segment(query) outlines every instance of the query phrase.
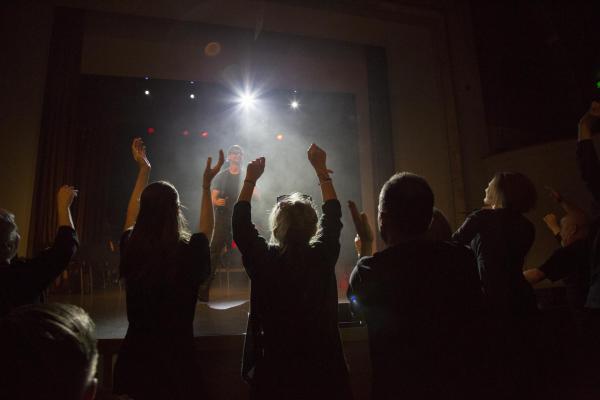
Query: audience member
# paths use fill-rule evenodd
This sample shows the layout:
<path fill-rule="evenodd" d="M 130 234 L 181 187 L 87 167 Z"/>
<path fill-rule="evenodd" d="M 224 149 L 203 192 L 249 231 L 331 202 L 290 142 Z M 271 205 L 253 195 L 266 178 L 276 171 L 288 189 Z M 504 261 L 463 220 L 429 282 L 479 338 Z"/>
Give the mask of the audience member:
<path fill-rule="evenodd" d="M 19 260 L 15 258 L 20 239 L 14 215 L 4 209 L 0 209 L 0 316 L 5 315 L 13 308 L 17 306 L 39 302 L 43 292 L 61 273 L 68 265 L 78 246 L 78 242 L 70 211 L 70 207 L 78 192 L 73 187 L 64 185 L 60 188 L 57 195 L 58 229 L 52 246 L 44 250 L 33 259 L 25 260 Z"/>
<path fill-rule="evenodd" d="M 66 304 L 38 304 L 18 307 L 0 321 L 0 397 L 13 400 L 29 400 L 33 399 L 44 400 L 92 400 L 95 396 L 97 383 L 95 376 L 98 356 L 94 334 L 94 324 L 86 312 L 77 306 Z"/>
<path fill-rule="evenodd" d="M 193 322 L 199 284 L 208 276 L 210 269 L 209 239 L 213 229 L 213 213 L 210 198 L 210 183 L 219 171 L 225 159 L 221 150 L 217 166 L 211 169 L 211 158 L 207 160 L 203 181 L 199 233 L 190 236 L 182 213 L 177 190 L 169 183 L 161 181 L 147 185 L 150 167 L 143 142 L 138 137 L 132 144 L 133 157 L 139 167 L 138 177 L 128 207 L 125 228 L 121 241 L 121 254 L 120 273 L 126 284 L 126 297 L 129 326 L 118 356 L 114 374 L 114 392 L 120 394 L 126 394 L 137 400 L 152 399 L 190 399 L 195 395 L 194 382 L 198 379 L 195 366 L 193 339 Z"/>
<path fill-rule="evenodd" d="M 233 213 L 233 236 L 242 254 L 244 266 L 251 280 L 251 308 L 244 350 L 243 377 L 251 384 L 251 399 L 346 399 L 351 398 L 346 366 L 339 334 L 337 316 L 337 294 L 335 266 L 340 251 L 341 209 L 326 164 L 326 153 L 313 143 L 308 150 L 308 158 L 318 176 L 323 198 L 323 215 L 319 223 L 313 202 L 308 196 L 296 193 L 279 197 L 270 215 L 271 239 L 269 243 L 259 235 L 251 220 L 251 198 L 256 182 L 264 172 L 265 158 L 259 158 L 248 164 L 245 180 Z"/>
<path fill-rule="evenodd" d="M 404 171 L 393 176 L 383 185 L 379 198 L 378 228 L 387 248 L 371 256 L 372 236 L 366 215 L 359 214 L 354 203 L 350 202 L 350 208 L 361 242 L 360 258 L 351 276 L 348 296 L 354 309 L 363 315 L 367 323 L 372 367 L 372 383 L 373 399 L 428 398 L 470 398 L 479 392 L 479 387 L 485 380 L 480 358 L 483 354 L 481 343 L 482 296 L 475 258 L 467 248 L 455 243 L 430 240 L 427 232 L 431 222 L 434 202 L 433 192 L 424 178 Z"/>
<path fill-rule="evenodd" d="M 476 256 L 480 275 L 488 305 L 496 317 L 505 318 L 524 317 L 537 310 L 537 302 L 532 289 L 522 274 L 525 257 L 534 242 L 535 228 L 522 214 L 532 209 L 537 199 L 535 187 L 527 177 L 519 173 L 509 172 L 500 172 L 495 174 L 485 191 L 484 208 L 471 213 L 460 228 L 453 234 L 452 239 L 464 245 L 469 245 Z"/>
<path fill-rule="evenodd" d="M 551 257 L 538 268 L 529 269 L 523 272 L 527 281 L 533 285 L 547 278 L 554 282 L 562 279 L 566 287 L 567 300 L 573 316 L 578 319 L 584 307 L 589 287 L 589 243 L 586 239 L 588 235 L 588 219 L 584 211 L 566 200 L 559 194 L 552 190 L 551 195 L 562 207 L 568 213 L 558 221 L 555 214 L 549 214 L 544 217 L 546 224 L 560 243 L 562 247 L 554 251 Z"/>

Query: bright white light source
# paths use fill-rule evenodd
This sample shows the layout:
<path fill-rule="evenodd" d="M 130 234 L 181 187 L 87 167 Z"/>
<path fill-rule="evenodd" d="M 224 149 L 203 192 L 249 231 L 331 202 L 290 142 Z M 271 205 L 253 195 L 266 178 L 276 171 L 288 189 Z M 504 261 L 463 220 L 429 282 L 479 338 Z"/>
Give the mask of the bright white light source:
<path fill-rule="evenodd" d="M 255 100 L 255 96 L 251 93 L 245 93 L 240 96 L 239 101 L 242 107 L 247 108 L 248 108 L 254 104 Z"/>
<path fill-rule="evenodd" d="M 195 99 L 195 95 L 194 94 L 190 94 L 189 98 L 190 96 L 190 99 Z"/>
<path fill-rule="evenodd" d="M 299 105 L 298 101 L 295 100 L 290 103 L 290 107 L 293 109 L 297 109 L 299 106 Z"/>
<path fill-rule="evenodd" d="M 149 90 L 145 90 L 144 94 L 146 95 L 150 95 L 150 91 Z"/>

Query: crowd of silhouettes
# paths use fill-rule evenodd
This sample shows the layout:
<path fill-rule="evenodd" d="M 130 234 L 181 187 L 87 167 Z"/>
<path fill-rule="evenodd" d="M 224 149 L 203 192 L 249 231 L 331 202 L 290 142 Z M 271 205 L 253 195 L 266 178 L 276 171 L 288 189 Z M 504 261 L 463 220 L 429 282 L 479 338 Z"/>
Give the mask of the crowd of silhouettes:
<path fill-rule="evenodd" d="M 365 214 L 350 200 L 347 206 L 356 230 L 355 246 L 358 258 L 350 278 L 347 295 L 354 315 L 367 325 L 370 354 L 372 399 L 505 398 L 539 398 L 551 394 L 551 377 L 569 380 L 580 388 L 572 392 L 573 399 L 597 397 L 598 357 L 600 353 L 600 223 L 552 188 L 550 194 L 566 213 L 562 218 L 549 213 L 544 220 L 560 245 L 541 266 L 523 271 L 525 259 L 535 239 L 535 226 L 523 215 L 535 207 L 537 196 L 534 184 L 521 172 L 496 172 L 486 188 L 482 207 L 471 213 L 454 233 L 442 211 L 436 208 L 434 192 L 424 177 L 408 172 L 396 173 L 380 188 L 376 232 Z M 220 250 L 232 237 L 241 252 L 243 264 L 251 283 L 250 309 L 242 359 L 242 377 L 250 386 L 251 399 L 352 399 L 351 381 L 338 326 L 338 298 L 335 268 L 340 251 L 342 207 L 336 193 L 325 150 L 312 143 L 306 154 L 323 197 L 320 217 L 312 197 L 298 192 L 277 197 L 270 214 L 270 238 L 262 238 L 252 222 L 253 192 L 268 163 L 264 157 L 250 161 L 244 171 L 234 170 L 235 184 L 228 184 L 220 170 L 225 160 L 222 150 L 215 165 L 208 157 L 201 184 L 200 215 L 196 233 L 189 232 L 176 187 L 165 181 L 148 183 L 152 166 L 141 138 L 135 138 L 131 150 L 139 172 L 129 201 L 120 244 L 120 276 L 125 285 L 128 326 L 114 369 L 114 393 L 137 400 L 201 398 L 203 391 L 198 383 L 199 365 L 194 349 L 193 323 L 198 295 L 207 299 L 206 286 L 214 275 L 215 239 Z M 98 356 L 91 318 L 75 305 L 41 304 L 43 292 L 65 269 L 79 244 L 69 209 L 78 191 L 65 185 L 57 193 L 58 230 L 53 245 L 28 261 L 15 258 L 20 239 L 14 215 L 0 208 L 0 393 L 10 399 L 93 399 L 96 392 L 96 365 Z M 575 370 L 560 369 L 562 377 L 550 371 L 548 351 L 552 345 L 532 285 L 546 279 L 565 279 L 577 350 L 569 361 Z M 592 140 L 592 123 L 600 117 L 600 103 L 595 101 L 580 120 L 576 155 L 581 176 L 594 200 L 600 203 L 600 165 Z M 231 221 L 231 233 L 215 229 L 214 207 Z M 235 145 L 228 152 L 228 160 L 239 167 L 243 150 Z M 385 247 L 374 253 L 375 233 L 381 236 Z M 228 211 L 218 209 L 228 203 Z"/>

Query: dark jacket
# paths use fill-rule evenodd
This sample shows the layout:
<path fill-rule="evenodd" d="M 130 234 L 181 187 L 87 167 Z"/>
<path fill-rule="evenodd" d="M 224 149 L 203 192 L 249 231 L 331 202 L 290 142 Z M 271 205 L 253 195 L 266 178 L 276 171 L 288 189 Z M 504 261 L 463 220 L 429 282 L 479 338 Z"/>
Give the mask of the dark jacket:
<path fill-rule="evenodd" d="M 359 260 L 351 276 L 348 295 L 354 310 L 362 314 L 367 323 L 373 375 L 373 399 L 426 398 L 460 398 L 472 394 L 473 385 L 478 383 L 477 374 L 478 369 L 477 355 L 481 353 L 481 346 L 477 344 L 481 333 L 482 294 L 475 260 L 472 253 L 466 247 L 452 243 L 421 240 L 400 244 Z"/>
<path fill-rule="evenodd" d="M 79 245 L 76 233 L 71 227 L 63 226 L 58 229 L 53 245 L 42 252 L 32 259 L 26 260 L 16 260 L 9 264 L 0 264 L 0 316 L 5 315 L 13 308 L 22 305 L 39 302 L 43 291 L 57 278 L 68 265 Z"/>
<path fill-rule="evenodd" d="M 278 247 L 269 245 L 258 233 L 251 221 L 251 207 L 249 202 L 239 202 L 235 205 L 232 222 L 234 240 L 242 253 L 244 266 L 251 280 L 251 310 L 245 342 L 242 372 L 245 379 L 252 384 L 254 394 L 259 397 L 276 398 L 309 398 L 316 396 L 324 396 L 328 398 L 347 398 L 349 392 L 346 369 L 338 327 L 337 310 L 338 303 L 335 268 L 340 249 L 339 237 L 342 226 L 340 204 L 336 199 L 324 203 L 320 235 L 316 242 L 303 248 L 282 252 Z"/>

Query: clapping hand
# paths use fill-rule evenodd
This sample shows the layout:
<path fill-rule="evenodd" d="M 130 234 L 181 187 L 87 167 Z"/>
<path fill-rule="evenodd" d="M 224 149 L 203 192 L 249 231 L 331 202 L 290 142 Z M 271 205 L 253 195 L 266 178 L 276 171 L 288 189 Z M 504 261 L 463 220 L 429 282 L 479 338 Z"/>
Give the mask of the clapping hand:
<path fill-rule="evenodd" d="M 150 168 L 151 165 L 147 157 L 146 151 L 146 147 L 144 144 L 142 139 L 138 137 L 134 139 L 131 146 L 133 158 L 140 167 L 141 168 Z"/>
<path fill-rule="evenodd" d="M 353 201 L 348 201 L 348 205 L 357 233 L 355 240 L 355 248 L 359 257 L 371 255 L 372 251 L 373 237 L 373 231 L 370 225 L 367 215 L 363 212 L 359 212 L 356 205 Z"/>
<path fill-rule="evenodd" d="M 203 188 L 210 188 L 210 185 L 215 176 L 218 174 L 221 168 L 224 163 L 224 155 L 223 150 L 219 150 L 219 158 L 217 164 L 213 167 L 211 167 L 212 161 L 212 157 L 207 158 L 206 164 L 203 176 Z"/>

